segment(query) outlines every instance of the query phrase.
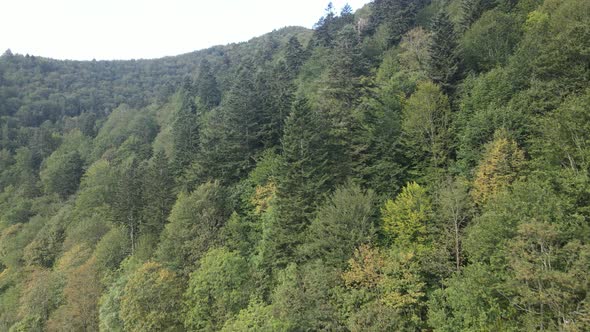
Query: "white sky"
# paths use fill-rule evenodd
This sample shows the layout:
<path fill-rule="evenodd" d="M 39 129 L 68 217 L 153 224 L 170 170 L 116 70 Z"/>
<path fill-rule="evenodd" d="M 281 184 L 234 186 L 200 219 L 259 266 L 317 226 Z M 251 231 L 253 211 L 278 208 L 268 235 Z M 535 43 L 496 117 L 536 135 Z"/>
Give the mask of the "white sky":
<path fill-rule="evenodd" d="M 0 0 L 0 54 L 9 48 L 15 53 L 26 54 L 62 59 L 87 60 L 153 58 L 184 53 L 216 45 L 244 41 L 282 27 L 296 25 L 310 28 L 323 14 L 329 0 L 137 0 Z M 355 11 L 370 0 L 333 0 L 337 13 L 348 2 Z"/>

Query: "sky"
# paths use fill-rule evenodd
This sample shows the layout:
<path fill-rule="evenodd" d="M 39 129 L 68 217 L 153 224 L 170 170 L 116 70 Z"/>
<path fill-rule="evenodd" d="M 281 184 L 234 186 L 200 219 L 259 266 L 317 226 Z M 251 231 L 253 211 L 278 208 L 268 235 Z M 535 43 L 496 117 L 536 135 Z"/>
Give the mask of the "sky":
<path fill-rule="evenodd" d="M 330 0 L 112 0 L 3 0 L 0 13 L 0 54 L 9 48 L 13 53 L 28 54 L 59 59 L 86 60 L 100 60 L 154 58 L 185 53 L 222 44 L 244 41 L 282 27 L 295 25 L 311 28 L 323 14 Z M 333 0 L 334 7 L 339 11 L 348 2 L 355 11 L 370 0 Z"/>

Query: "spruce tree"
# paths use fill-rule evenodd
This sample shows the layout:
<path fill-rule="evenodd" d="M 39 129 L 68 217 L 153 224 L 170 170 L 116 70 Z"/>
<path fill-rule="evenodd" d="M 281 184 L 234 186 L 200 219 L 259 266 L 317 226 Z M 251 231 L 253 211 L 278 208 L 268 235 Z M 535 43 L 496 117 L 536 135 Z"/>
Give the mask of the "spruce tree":
<path fill-rule="evenodd" d="M 432 22 L 431 28 L 432 32 L 432 38 L 429 47 L 430 58 L 429 59 L 429 76 L 433 82 L 440 85 L 447 94 L 453 91 L 455 85 L 459 79 L 460 67 L 459 49 L 456 34 L 452 23 L 447 12 L 441 9 L 435 17 Z"/>
<path fill-rule="evenodd" d="M 220 107 L 206 116 L 201 139 L 201 151 L 197 162 L 192 171 L 199 182 L 216 179 L 220 180 L 224 183 L 230 183 L 235 182 L 250 171 L 254 164 L 254 158 L 265 145 L 263 129 L 270 120 L 261 112 L 262 102 L 256 89 L 257 84 L 254 75 L 254 69 L 250 64 L 246 64 L 239 71 L 234 84 Z"/>
<path fill-rule="evenodd" d="M 149 164 L 145 173 L 144 188 L 144 197 L 146 204 L 143 209 L 143 217 L 145 221 L 142 232 L 157 235 L 163 229 L 171 209 L 175 201 L 175 196 L 173 192 L 174 186 L 174 180 L 167 157 L 163 151 L 159 151 L 152 159 Z"/>
<path fill-rule="evenodd" d="M 283 158 L 278 181 L 278 188 L 276 202 L 277 207 L 276 216 L 264 231 L 262 244 L 263 260 L 271 267 L 285 267 L 294 257 L 296 249 L 303 241 L 303 233 L 312 218 L 316 206 L 329 181 L 330 175 L 327 163 L 326 128 L 318 113 L 311 109 L 307 101 L 302 98 L 295 102 L 291 113 L 285 122 L 285 132 L 282 140 Z"/>
<path fill-rule="evenodd" d="M 123 226 L 128 231 L 131 247 L 131 253 L 133 254 L 137 245 L 137 240 L 139 236 L 140 226 L 143 220 L 142 216 L 143 204 L 144 204 L 142 192 L 143 188 L 142 184 L 143 180 L 142 176 L 143 168 L 134 157 L 127 165 L 122 165 L 118 173 L 117 180 L 112 207 L 113 209 L 114 222 Z"/>
<path fill-rule="evenodd" d="M 289 75 L 291 79 L 295 78 L 301 67 L 306 59 L 306 53 L 302 46 L 297 37 L 293 36 L 288 40 L 285 49 L 285 59 L 286 65 Z"/>
<path fill-rule="evenodd" d="M 368 32 L 375 32 L 379 26 L 383 26 L 387 33 L 386 46 L 390 46 L 399 42 L 404 33 L 411 29 L 415 22 L 418 10 L 423 6 L 423 2 L 419 0 L 376 0 L 372 3 L 373 13 L 370 18 Z"/>
<path fill-rule="evenodd" d="M 200 64 L 199 69 L 199 74 L 197 78 L 195 83 L 197 95 L 201 104 L 204 108 L 208 110 L 214 107 L 218 106 L 221 101 L 221 93 L 218 87 L 217 81 L 215 77 L 211 71 L 211 65 L 207 59 L 203 59 Z"/>
<path fill-rule="evenodd" d="M 181 97 L 180 107 L 176 112 L 172 126 L 173 144 L 173 166 L 174 172 L 178 177 L 195 159 L 199 150 L 199 127 L 197 109 L 194 98 L 194 86 L 191 81 L 186 81 L 180 92 L 180 99 Z"/>

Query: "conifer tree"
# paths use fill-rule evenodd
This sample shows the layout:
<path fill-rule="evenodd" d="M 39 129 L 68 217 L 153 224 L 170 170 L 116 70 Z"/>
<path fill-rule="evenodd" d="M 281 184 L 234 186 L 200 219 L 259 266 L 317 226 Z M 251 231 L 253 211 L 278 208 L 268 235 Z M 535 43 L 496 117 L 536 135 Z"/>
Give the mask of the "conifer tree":
<path fill-rule="evenodd" d="M 211 71 L 211 66 L 208 60 L 206 58 L 201 61 L 199 68 L 199 74 L 197 78 L 195 83 L 196 87 L 197 95 L 201 104 L 206 109 L 210 109 L 214 107 L 218 106 L 221 101 L 221 93 L 218 87 L 217 81 L 215 77 Z"/>
<path fill-rule="evenodd" d="M 284 135 L 282 141 L 283 157 L 278 184 L 276 217 L 263 233 L 263 255 L 270 266 L 283 267 L 294 257 L 296 248 L 303 240 L 302 235 L 310 221 L 314 210 L 321 195 L 326 189 L 330 176 L 326 161 L 327 153 L 325 126 L 318 113 L 311 109 L 307 101 L 302 98 L 295 102 L 291 113 L 286 121 Z"/>
<path fill-rule="evenodd" d="M 462 0 L 460 4 L 460 14 L 459 25 L 461 30 L 464 31 L 468 29 L 481 15 L 485 11 L 493 7 L 495 2 L 494 0 Z"/>
<path fill-rule="evenodd" d="M 286 65 L 289 75 L 291 79 L 295 78 L 301 67 L 306 59 L 306 53 L 302 46 L 297 37 L 293 36 L 288 40 L 285 50 L 285 59 Z"/>
<path fill-rule="evenodd" d="M 254 164 L 254 158 L 264 146 L 264 129 L 269 121 L 260 110 L 263 106 L 256 88 L 256 83 L 252 64 L 245 64 L 239 71 L 235 81 L 227 97 L 219 108 L 207 116 L 203 130 L 203 136 L 201 140 L 201 153 L 194 170 L 200 182 L 216 179 L 229 183 L 239 180 L 243 175 L 250 171 Z"/>
<path fill-rule="evenodd" d="M 133 254 L 136 248 L 140 230 L 140 226 L 143 220 L 142 216 L 143 204 L 144 206 L 142 191 L 143 186 L 142 169 L 137 159 L 133 158 L 127 165 L 121 165 L 122 169 L 119 172 L 112 206 L 113 210 L 114 222 L 123 225 L 127 231 L 129 236 L 131 247 L 131 253 Z"/>
<path fill-rule="evenodd" d="M 447 94 L 453 91 L 453 87 L 457 82 L 459 78 L 460 62 L 457 38 L 453 24 L 449 18 L 449 14 L 442 9 L 434 18 L 431 25 L 432 37 L 429 47 L 429 77 L 435 83 L 440 85 Z"/>
<path fill-rule="evenodd" d="M 173 166 L 174 172 L 178 177 L 195 159 L 199 150 L 199 127 L 197 109 L 194 98 L 194 86 L 189 78 L 184 84 L 180 93 L 180 107 L 176 112 L 172 126 L 173 142 Z"/>
<path fill-rule="evenodd" d="M 167 157 L 163 151 L 159 151 L 151 160 L 146 170 L 144 184 L 144 198 L 146 203 L 143 210 L 143 216 L 145 220 L 144 231 L 156 235 L 163 229 L 175 199 L 173 192 L 174 184 L 174 180 Z"/>

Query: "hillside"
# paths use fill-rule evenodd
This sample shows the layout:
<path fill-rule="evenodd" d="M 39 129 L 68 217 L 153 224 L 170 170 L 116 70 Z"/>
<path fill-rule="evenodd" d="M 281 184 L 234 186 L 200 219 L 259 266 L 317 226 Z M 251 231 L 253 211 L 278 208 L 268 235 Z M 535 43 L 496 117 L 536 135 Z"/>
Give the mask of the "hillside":
<path fill-rule="evenodd" d="M 5 52 L 0 58 L 0 331 L 586 331 L 590 329 L 590 32 L 590 2 L 583 0 L 375 0 L 358 11 L 328 7 L 313 29 L 286 27 L 248 41 L 159 59 L 118 61 L 65 61 Z"/>

